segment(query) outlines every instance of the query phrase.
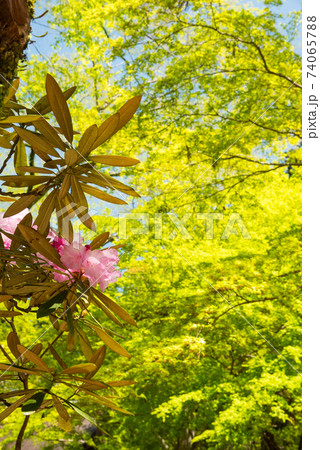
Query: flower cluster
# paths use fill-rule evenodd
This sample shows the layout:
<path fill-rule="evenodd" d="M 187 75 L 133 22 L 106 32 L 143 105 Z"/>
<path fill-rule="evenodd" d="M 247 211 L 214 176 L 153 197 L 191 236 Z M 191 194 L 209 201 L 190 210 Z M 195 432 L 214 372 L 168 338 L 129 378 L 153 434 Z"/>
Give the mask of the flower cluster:
<path fill-rule="evenodd" d="M 7 218 L 3 218 L 4 213 L 0 213 L 0 229 L 1 229 L 13 235 L 15 231 L 17 226 L 24 217 L 29 213 L 29 209 L 24 209 L 24 210 L 17 214 L 13 216 Z M 4 244 L 4 248 L 9 249 L 11 244 L 11 239 L 4 234 L 2 232 L 1 234 Z"/>
<path fill-rule="evenodd" d="M 70 272 L 78 274 L 80 277 L 84 277 L 88 280 L 90 285 L 96 287 L 98 283 L 103 292 L 109 284 L 114 282 L 122 275 L 113 267 L 119 263 L 118 253 L 115 249 L 95 250 L 91 250 L 89 245 L 83 245 L 75 240 L 70 244 L 65 240 L 56 235 L 51 231 L 50 233 L 51 243 L 57 250 L 60 255 L 62 263 L 66 266 L 68 270 L 62 270 L 56 266 L 59 272 L 54 273 L 54 279 L 59 282 L 64 281 L 70 278 Z"/>
<path fill-rule="evenodd" d="M 57 270 L 53 274 L 54 279 L 59 282 L 65 281 L 71 279 L 72 274 L 76 274 L 79 278 L 83 277 L 88 280 L 90 285 L 95 287 L 99 284 L 102 291 L 106 289 L 109 284 L 115 282 L 122 274 L 113 267 L 119 263 L 119 257 L 117 251 L 111 248 L 103 250 L 91 250 L 89 245 L 84 245 L 81 239 L 75 240 L 71 243 L 60 237 L 50 229 L 48 236 L 50 244 L 58 251 L 62 262 L 67 269 L 63 270 L 38 253 L 38 257 L 43 261 L 47 261 L 49 265 Z M 0 228 L 5 231 L 12 234 L 14 233 L 18 224 L 29 211 L 26 209 L 19 214 L 7 218 L 3 218 L 3 213 L 0 214 Z M 5 249 L 10 249 L 11 239 L 1 233 L 3 240 Z"/>

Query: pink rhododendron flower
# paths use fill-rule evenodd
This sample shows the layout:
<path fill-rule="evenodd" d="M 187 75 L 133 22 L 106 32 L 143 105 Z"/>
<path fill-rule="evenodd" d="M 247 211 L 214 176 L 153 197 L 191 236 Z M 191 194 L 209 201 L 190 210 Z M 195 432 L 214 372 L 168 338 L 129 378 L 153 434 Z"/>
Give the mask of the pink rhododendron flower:
<path fill-rule="evenodd" d="M 121 276 L 120 272 L 116 270 L 114 266 L 118 264 L 119 258 L 117 251 L 115 249 L 95 250 L 91 250 L 89 245 L 82 246 L 82 240 L 78 239 L 70 244 L 69 242 L 50 231 L 48 235 L 50 242 L 57 250 L 60 255 L 62 263 L 68 268 L 68 271 L 63 270 L 50 262 L 51 265 L 62 273 L 55 272 L 53 276 L 56 281 L 60 282 L 68 280 L 70 276 L 69 272 L 76 273 L 85 278 L 89 281 L 90 285 L 95 287 L 99 284 L 102 291 L 106 289 L 109 284 L 114 282 Z"/>
<path fill-rule="evenodd" d="M 17 226 L 22 219 L 29 213 L 29 209 L 24 209 L 24 210 L 17 214 L 13 216 L 5 218 L 3 218 L 4 213 L 0 213 L 0 228 L 7 232 L 13 235 L 15 231 Z M 5 248 L 10 248 L 11 243 L 11 239 L 6 236 L 2 233 L 1 234 Z"/>

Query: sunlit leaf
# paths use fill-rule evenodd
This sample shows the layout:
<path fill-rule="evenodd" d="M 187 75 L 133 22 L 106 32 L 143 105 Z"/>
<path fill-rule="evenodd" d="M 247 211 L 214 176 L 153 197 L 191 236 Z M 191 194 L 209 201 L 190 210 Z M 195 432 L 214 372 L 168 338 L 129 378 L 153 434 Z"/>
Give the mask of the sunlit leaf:
<path fill-rule="evenodd" d="M 94 325 L 90 324 L 90 326 L 97 334 L 100 338 L 110 349 L 119 354 L 126 357 L 131 358 L 130 354 L 117 342 L 106 333 L 105 331 Z"/>
<path fill-rule="evenodd" d="M 33 363 L 40 369 L 44 371 L 49 372 L 51 371 L 44 361 L 36 354 L 29 350 L 25 347 L 19 344 L 17 344 L 17 348 L 20 353 L 27 359 Z"/>
<path fill-rule="evenodd" d="M 92 363 L 82 363 L 84 364 L 79 364 L 68 368 L 63 370 L 61 373 L 62 374 L 66 374 L 85 373 L 89 373 L 95 370 L 96 369 L 96 365 Z"/>
<path fill-rule="evenodd" d="M 46 89 L 49 102 L 50 106 L 64 135 L 70 143 L 72 143 L 73 137 L 73 130 L 72 121 L 69 109 L 65 98 L 58 84 L 55 80 L 51 75 L 47 74 L 46 81 Z"/>
<path fill-rule="evenodd" d="M 88 157 L 91 161 L 103 164 L 109 166 L 116 166 L 123 167 L 135 165 L 141 162 L 137 159 L 123 156 L 111 155 L 93 155 Z"/>
<path fill-rule="evenodd" d="M 14 411 L 19 407 L 31 397 L 32 397 L 34 390 L 31 390 L 30 392 L 22 397 L 12 404 L 1 413 L 0 414 L 0 422 L 4 420 L 7 417 Z"/>
<path fill-rule="evenodd" d="M 54 149 L 55 148 L 39 135 L 33 132 L 17 127 L 13 126 L 18 135 L 33 148 L 38 149 L 42 152 L 55 157 L 59 157 L 59 153 Z"/>

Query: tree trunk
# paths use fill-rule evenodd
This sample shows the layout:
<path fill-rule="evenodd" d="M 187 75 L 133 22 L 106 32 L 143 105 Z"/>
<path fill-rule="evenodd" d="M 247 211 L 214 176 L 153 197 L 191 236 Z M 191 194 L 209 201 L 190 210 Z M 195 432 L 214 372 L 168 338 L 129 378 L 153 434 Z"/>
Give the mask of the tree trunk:
<path fill-rule="evenodd" d="M 29 39 L 29 34 L 31 30 L 30 21 L 33 16 L 33 4 L 34 0 L 0 0 L 0 114 L 3 105 L 3 101 L 8 91 L 10 85 L 17 76 L 17 69 L 19 61 L 24 59 L 23 51 L 27 47 Z"/>

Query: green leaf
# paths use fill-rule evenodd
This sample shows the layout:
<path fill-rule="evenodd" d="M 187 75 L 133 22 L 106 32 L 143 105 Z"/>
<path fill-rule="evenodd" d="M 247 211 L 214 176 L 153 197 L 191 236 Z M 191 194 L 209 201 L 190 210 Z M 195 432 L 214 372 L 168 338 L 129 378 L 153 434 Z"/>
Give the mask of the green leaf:
<path fill-rule="evenodd" d="M 66 404 L 67 404 L 76 412 L 91 423 L 101 430 L 104 434 L 109 436 L 109 434 L 99 426 L 95 419 L 86 413 L 81 409 L 74 404 L 67 400 L 64 400 Z"/>
<path fill-rule="evenodd" d="M 38 392 L 35 394 L 29 399 L 24 403 L 21 409 L 23 414 L 26 415 L 30 415 L 35 413 L 40 407 L 43 401 L 46 394 L 45 392 L 41 391 L 42 392 Z"/>
<path fill-rule="evenodd" d="M 38 310 L 37 313 L 37 318 L 41 318 L 47 316 L 48 316 L 53 313 L 60 307 L 62 302 L 66 299 L 67 296 L 69 291 L 68 290 L 64 290 L 53 297 L 47 302 L 41 305 Z"/>

